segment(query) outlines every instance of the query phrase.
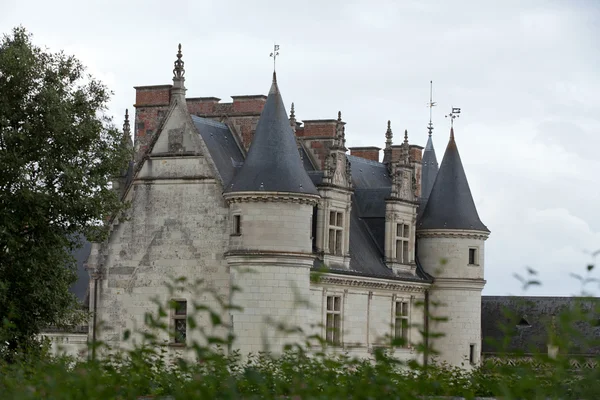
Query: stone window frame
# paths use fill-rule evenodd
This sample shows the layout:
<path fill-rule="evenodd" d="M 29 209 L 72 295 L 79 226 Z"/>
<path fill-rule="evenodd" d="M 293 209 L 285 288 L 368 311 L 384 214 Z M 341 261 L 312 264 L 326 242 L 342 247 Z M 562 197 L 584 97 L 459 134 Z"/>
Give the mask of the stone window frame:
<path fill-rule="evenodd" d="M 174 298 L 170 301 L 176 303 L 176 306 L 171 308 L 170 317 L 170 331 L 174 334 L 170 343 L 171 346 L 177 346 L 182 347 L 186 346 L 187 340 L 187 307 L 187 299 L 183 298 Z M 177 325 L 180 321 L 183 323 L 185 331 L 185 335 L 183 338 L 179 338 L 177 334 Z M 178 307 L 176 307 L 182 303 L 186 304 L 182 314 L 180 313 Z"/>
<path fill-rule="evenodd" d="M 336 292 L 324 292 L 324 336 L 325 340 L 329 345 L 337 347 L 343 347 L 343 321 L 345 297 L 344 293 Z M 332 299 L 331 306 L 329 301 L 330 297 Z M 337 307 L 335 301 L 337 299 L 338 300 Z M 332 331 L 329 325 L 332 325 L 333 329 Z M 337 328 L 336 325 L 336 316 L 337 318 Z M 329 323 L 330 319 L 331 315 L 331 323 Z"/>
<path fill-rule="evenodd" d="M 475 246 L 470 246 L 468 249 L 468 265 L 473 266 L 478 266 L 480 265 L 479 260 L 479 247 Z"/>
<path fill-rule="evenodd" d="M 409 264 L 410 260 L 410 240 L 411 228 L 410 224 L 403 221 L 401 221 L 396 224 L 394 243 L 394 257 L 397 262 L 403 264 Z"/>
<path fill-rule="evenodd" d="M 333 208 L 328 210 L 327 219 L 327 244 L 329 253 L 338 256 L 343 256 L 345 249 L 344 250 L 345 238 L 345 233 L 344 224 L 346 220 L 346 212 L 343 210 Z M 332 246 L 332 234 L 333 236 L 333 249 Z M 332 222 L 332 216 L 333 218 L 333 225 Z"/>
<path fill-rule="evenodd" d="M 404 344 L 399 347 L 407 349 L 410 348 L 410 326 L 412 314 L 412 302 L 410 298 L 402 297 L 393 297 L 393 339 L 404 339 Z M 399 321 L 401 325 L 400 330 L 398 326 Z M 398 307 L 400 304 L 400 313 Z"/>

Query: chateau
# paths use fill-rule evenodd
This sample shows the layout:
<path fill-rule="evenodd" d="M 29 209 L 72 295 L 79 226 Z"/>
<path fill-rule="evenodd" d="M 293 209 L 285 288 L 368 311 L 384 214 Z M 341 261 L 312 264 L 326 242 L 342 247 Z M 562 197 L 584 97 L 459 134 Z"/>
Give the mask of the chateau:
<path fill-rule="evenodd" d="M 332 350 L 368 357 L 377 346 L 389 346 L 390 337 L 405 343 L 392 349 L 396 358 L 425 360 L 415 350 L 415 344 L 423 341 L 420 330 L 445 334 L 432 340 L 440 361 L 468 368 L 481 362 L 481 309 L 484 280 L 484 246 L 490 232 L 478 216 L 458 150 L 459 135 L 450 130 L 444 155 L 439 166 L 433 144 L 431 122 L 425 147 L 410 144 L 406 130 L 396 145 L 390 121 L 382 123 L 383 155 L 378 147 L 347 147 L 343 117 L 323 120 L 297 119 L 292 102 L 289 115 L 274 72 L 268 95 L 233 96 L 230 104 L 213 97 L 186 98 L 185 73 L 180 46 L 175 65 L 172 85 L 136 87 L 134 135 L 134 158 L 125 172 L 114 180 L 114 189 L 131 205 L 125 215 L 113 218 L 109 240 L 88 245 L 85 266 L 90 275 L 85 295 L 95 318 L 89 324 L 88 339 L 121 346 L 125 331 L 143 328 L 145 312 L 155 312 L 154 296 L 162 302 L 176 301 L 178 306 L 168 316 L 171 337 L 163 337 L 173 352 L 182 352 L 192 340 L 202 340 L 185 322 L 197 303 L 219 306 L 213 295 L 191 291 L 172 295 L 164 284 L 172 277 L 186 277 L 189 282 L 199 281 L 219 297 L 244 309 L 222 310 L 221 318 L 230 327 L 215 330 L 214 335 L 235 334 L 234 348 L 244 353 L 281 349 L 283 345 L 300 339 L 299 334 L 280 334 L 272 322 L 301 327 L 305 335 L 320 334 Z M 199 323 L 210 331 L 210 317 L 201 313 Z M 427 317 L 428 311 L 448 318 L 443 323 Z M 130 137 L 129 119 L 125 119 L 124 138 Z"/>

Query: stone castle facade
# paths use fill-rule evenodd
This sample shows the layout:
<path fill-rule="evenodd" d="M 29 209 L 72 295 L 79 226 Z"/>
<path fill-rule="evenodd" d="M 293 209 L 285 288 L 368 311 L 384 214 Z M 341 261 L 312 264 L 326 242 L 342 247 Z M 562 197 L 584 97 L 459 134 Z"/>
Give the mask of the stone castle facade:
<path fill-rule="evenodd" d="M 109 240 L 92 244 L 86 266 L 90 274 L 89 307 L 96 317 L 89 325 L 89 338 L 120 347 L 125 332 L 143 328 L 146 313 L 157 310 L 153 298 L 178 304 L 167 316 L 171 336 L 163 337 L 173 353 L 183 352 L 192 341 L 203 339 L 185 322 L 198 302 L 218 308 L 218 299 L 238 305 L 244 309 L 221 310 L 220 319 L 227 324 L 211 333 L 219 335 L 235 334 L 234 348 L 244 353 L 281 349 L 284 344 L 300 340 L 301 334 L 280 334 L 272 322 L 301 327 L 305 335 L 317 334 L 326 339 L 331 350 L 367 357 L 379 346 L 390 346 L 389 338 L 399 339 L 399 345 L 391 347 L 397 358 L 424 361 L 414 348 L 423 338 L 420 331 L 441 332 L 445 336 L 433 339 L 439 360 L 468 367 L 481 361 L 481 292 L 484 286 L 484 244 L 490 232 L 478 217 L 452 131 L 439 169 L 430 131 L 425 148 L 409 143 L 406 131 L 402 143 L 394 146 L 392 127 L 388 121 L 382 163 L 378 147 L 347 148 L 343 116 L 326 120 L 297 120 L 293 104 L 288 114 L 274 73 L 268 96 L 234 96 L 231 104 L 212 97 L 186 98 L 185 72 L 180 50 L 176 59 L 172 85 L 136 87 L 133 159 L 121 177 L 115 177 L 114 188 L 131 205 L 126 215 L 113 218 Z M 172 294 L 165 285 L 170 276 L 198 280 L 212 293 L 188 291 Z M 198 323 L 210 331 L 210 315 L 200 313 Z M 448 317 L 446 322 L 436 322 L 429 313 Z M 128 138 L 130 126 L 127 120 L 123 132 Z"/>

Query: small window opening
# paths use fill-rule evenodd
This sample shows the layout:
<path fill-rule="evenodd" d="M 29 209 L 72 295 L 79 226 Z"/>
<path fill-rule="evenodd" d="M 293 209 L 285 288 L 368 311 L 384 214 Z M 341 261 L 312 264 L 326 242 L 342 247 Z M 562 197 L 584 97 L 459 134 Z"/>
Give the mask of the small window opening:
<path fill-rule="evenodd" d="M 236 235 L 241 235 L 241 215 L 234 215 L 233 224 L 233 234 Z"/>
<path fill-rule="evenodd" d="M 527 321 L 526 317 L 522 317 L 519 322 L 518 321 L 517 327 L 522 328 L 527 328 L 531 327 L 530 323 Z"/>
<path fill-rule="evenodd" d="M 469 251 L 469 264 L 471 265 L 475 265 L 477 264 L 476 255 L 476 249 L 474 248 L 470 248 Z"/>
<path fill-rule="evenodd" d="M 187 301 L 175 301 L 175 307 L 173 315 L 174 343 L 179 344 L 186 344 L 187 328 Z"/>
<path fill-rule="evenodd" d="M 475 344 L 470 344 L 469 353 L 469 360 L 470 364 L 475 364 Z"/>

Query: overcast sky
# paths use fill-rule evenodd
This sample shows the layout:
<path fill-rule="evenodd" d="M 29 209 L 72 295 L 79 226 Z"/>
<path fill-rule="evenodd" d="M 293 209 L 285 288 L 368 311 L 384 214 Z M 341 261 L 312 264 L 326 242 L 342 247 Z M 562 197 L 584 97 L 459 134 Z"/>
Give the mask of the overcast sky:
<path fill-rule="evenodd" d="M 269 57 L 274 41 L 281 46 L 277 63 L 278 79 L 287 107 L 294 100 L 298 119 L 335 118 L 341 109 L 349 146 L 384 146 L 386 122 L 390 118 L 399 144 L 403 130 L 408 129 L 411 143 L 424 145 L 427 137 L 429 81 L 434 81 L 434 143 L 440 163 L 449 137 L 449 121 L 443 117 L 453 106 L 462 108 L 462 115 L 456 122 L 456 138 L 480 217 L 492 232 L 486 244 L 486 294 L 573 295 L 582 289 L 570 273 L 585 274 L 585 266 L 592 261 L 591 252 L 600 249 L 600 101 L 600 2 L 595 0 L 547 1 L 532 0 L 474 1 L 373 0 L 233 1 L 64 1 L 0 0 L 0 30 L 5 33 L 21 23 L 34 35 L 34 43 L 75 55 L 115 92 L 110 111 L 120 126 L 125 107 L 132 108 L 135 98 L 134 86 L 171 83 L 172 67 L 178 42 L 182 42 L 189 97 L 215 96 L 229 102 L 231 95 L 268 93 L 273 62 Z M 526 266 L 537 270 L 543 286 L 523 292 L 513 273 L 525 273 Z M 597 285 L 586 287 L 598 295 Z"/>

